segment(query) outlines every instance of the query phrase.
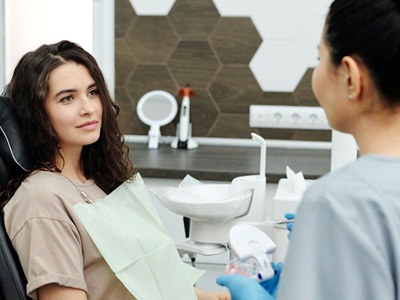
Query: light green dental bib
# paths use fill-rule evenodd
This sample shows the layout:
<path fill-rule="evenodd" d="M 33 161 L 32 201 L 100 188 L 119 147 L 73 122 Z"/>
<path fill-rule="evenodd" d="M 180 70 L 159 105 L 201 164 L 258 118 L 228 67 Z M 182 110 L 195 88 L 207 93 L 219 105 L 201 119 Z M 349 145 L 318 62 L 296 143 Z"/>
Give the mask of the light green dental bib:
<path fill-rule="evenodd" d="M 141 176 L 137 174 L 134 180 L 125 182 L 105 198 L 98 200 L 94 204 L 78 204 L 73 207 L 92 239 L 107 262 L 116 275 L 132 294 L 139 300 L 186 300 L 197 299 L 192 285 L 205 273 L 182 262 L 174 243 L 164 228 L 157 211 L 153 205 Z"/>

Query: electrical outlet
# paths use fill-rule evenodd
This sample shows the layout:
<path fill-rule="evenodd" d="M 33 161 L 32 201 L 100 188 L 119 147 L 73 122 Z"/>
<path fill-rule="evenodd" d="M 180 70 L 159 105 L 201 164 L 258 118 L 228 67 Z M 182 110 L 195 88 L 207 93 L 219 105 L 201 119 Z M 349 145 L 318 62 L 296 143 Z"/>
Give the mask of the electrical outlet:
<path fill-rule="evenodd" d="M 324 110 L 320 107 L 289 106 L 259 105 L 250 105 L 250 127 L 265 128 L 279 128 L 302 129 L 308 129 L 323 130 L 330 129 Z"/>

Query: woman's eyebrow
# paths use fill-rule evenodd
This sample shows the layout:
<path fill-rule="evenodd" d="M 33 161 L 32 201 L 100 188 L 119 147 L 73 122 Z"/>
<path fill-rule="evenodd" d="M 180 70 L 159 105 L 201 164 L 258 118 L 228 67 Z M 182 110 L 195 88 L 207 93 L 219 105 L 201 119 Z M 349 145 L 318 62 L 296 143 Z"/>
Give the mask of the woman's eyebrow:
<path fill-rule="evenodd" d="M 62 94 L 69 93 L 77 92 L 77 89 L 65 89 L 60 91 L 54 96 L 57 97 Z M 87 88 L 88 89 L 90 89 L 97 86 L 97 84 L 95 83 L 90 84 Z"/>
<path fill-rule="evenodd" d="M 66 90 L 62 90 L 58 92 L 55 96 L 56 97 L 57 97 L 62 94 L 67 93 L 77 92 L 77 90 L 75 89 L 64 89 Z"/>
<path fill-rule="evenodd" d="M 89 89 L 97 86 L 97 84 L 95 83 L 91 83 L 93 84 L 89 85 L 87 89 Z"/>

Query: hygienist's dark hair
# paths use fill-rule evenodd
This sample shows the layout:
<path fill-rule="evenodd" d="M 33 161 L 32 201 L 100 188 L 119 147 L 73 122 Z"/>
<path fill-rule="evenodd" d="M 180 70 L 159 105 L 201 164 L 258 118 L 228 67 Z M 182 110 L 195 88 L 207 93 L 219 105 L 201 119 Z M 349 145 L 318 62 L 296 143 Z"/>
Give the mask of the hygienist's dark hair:
<path fill-rule="evenodd" d="M 400 104 L 400 0 L 335 0 L 331 5 L 326 21 L 326 43 L 330 47 L 332 64 L 338 66 L 344 56 L 351 56 L 356 59 L 360 59 L 368 69 L 375 85 L 380 94 L 385 98 L 389 105 L 395 105 Z"/>
<path fill-rule="evenodd" d="M 93 144 L 82 147 L 82 168 L 85 176 L 94 180 L 97 185 L 107 193 L 111 192 L 123 182 L 132 177 L 136 172 L 129 158 L 129 151 L 123 140 L 123 135 L 118 125 L 117 117 L 119 113 L 119 108 L 112 100 L 102 73 L 94 57 L 77 44 L 67 41 L 62 41 L 54 44 L 42 45 L 37 50 L 26 53 L 21 59 L 14 70 L 13 77 L 7 87 L 7 93 L 22 123 L 24 136 L 30 147 L 33 161 L 48 164 L 57 171 L 56 162 L 57 155 L 61 155 L 59 147 L 59 139 L 51 123 L 44 104 L 49 88 L 49 75 L 51 71 L 64 64 L 72 62 L 85 66 L 94 80 L 96 84 L 103 108 L 102 123 L 100 138 Z M 6 191 L 1 197 L 2 202 L 9 200 L 28 173 L 11 181 Z M 36 164 L 35 169 L 43 168 L 42 164 Z"/>

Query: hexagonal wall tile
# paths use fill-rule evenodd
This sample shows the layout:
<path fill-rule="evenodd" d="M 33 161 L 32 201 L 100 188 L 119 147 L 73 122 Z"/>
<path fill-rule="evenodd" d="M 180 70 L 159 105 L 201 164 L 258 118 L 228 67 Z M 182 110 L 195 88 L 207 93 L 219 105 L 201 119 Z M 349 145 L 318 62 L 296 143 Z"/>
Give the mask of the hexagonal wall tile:
<path fill-rule="evenodd" d="M 192 136 L 207 136 L 209 130 L 212 126 L 217 118 L 219 113 L 215 104 L 206 90 L 194 90 L 194 96 L 190 98 L 190 120 L 192 124 Z M 180 105 L 183 99 L 178 99 L 179 105 Z"/>
<path fill-rule="evenodd" d="M 252 71 L 263 91 L 290 92 L 294 91 L 298 83 L 307 69 L 307 66 L 303 58 L 299 52 L 294 42 L 270 42 L 264 41 L 253 58 L 250 64 L 250 67 Z"/>
<path fill-rule="evenodd" d="M 258 0 L 257 4 L 253 8 L 251 16 L 256 27 L 261 36 L 264 40 L 271 39 L 275 39 L 279 40 L 286 39 L 290 39 L 294 37 L 297 31 L 298 26 L 302 23 L 307 16 L 305 10 L 298 0 L 288 0 L 272 1 Z"/>
<path fill-rule="evenodd" d="M 225 17 L 238 16 L 250 16 L 253 10 L 253 8 L 257 0 L 233 0 L 235 1 L 229 0 L 213 0 L 214 3 L 221 16 Z"/>
<path fill-rule="evenodd" d="M 298 30 L 294 38 L 294 40 L 299 49 L 300 52 L 306 62 L 308 67 L 315 67 L 318 63 L 318 49 L 317 49 L 323 29 L 324 23 L 324 19 L 320 16 L 310 16 L 303 21 L 300 25 Z"/>
<path fill-rule="evenodd" d="M 175 29 L 181 38 L 190 40 L 207 39 L 210 34 L 213 30 L 215 25 L 219 20 L 220 16 L 212 0 L 195 1 L 191 0 L 177 0 L 169 13 L 169 17 Z"/>
<path fill-rule="evenodd" d="M 206 88 L 210 83 L 219 66 L 219 62 L 216 58 L 208 42 L 206 41 L 181 41 L 177 46 L 167 65 L 180 86 L 185 86 L 188 84 L 194 88 Z"/>
<path fill-rule="evenodd" d="M 248 124 L 249 124 L 249 116 L 244 114 L 220 114 L 210 135 L 212 137 L 236 138 L 249 138 L 251 132 L 254 132 L 254 129 L 250 128 Z"/>
<path fill-rule="evenodd" d="M 127 86 L 128 93 L 131 98 L 134 105 L 136 105 L 141 96 L 150 91 L 159 89 L 164 90 L 173 94 L 176 92 L 177 88 L 175 83 L 167 69 L 165 65 L 138 65 L 129 82 Z"/>
<path fill-rule="evenodd" d="M 256 102 L 261 93 L 261 89 L 248 66 L 247 64 L 242 66 L 223 66 L 217 75 L 210 87 L 210 91 L 222 113 L 248 113 L 249 105 Z"/>
<path fill-rule="evenodd" d="M 142 135 L 147 134 L 148 130 L 148 126 L 141 122 L 136 113 L 136 106 L 130 103 L 129 99 L 124 88 L 116 88 L 115 92 L 116 94 L 116 102 L 120 109 L 120 113 L 119 117 L 120 125 L 125 135 L 126 134 L 133 134 L 137 135 L 141 134 Z"/>
<path fill-rule="evenodd" d="M 134 56 L 129 47 L 126 43 L 124 39 L 120 38 L 115 40 L 115 67 L 118 71 L 115 77 L 115 82 L 117 86 L 125 85 L 130 75 L 133 71 L 136 65 L 136 61 Z"/>
<path fill-rule="evenodd" d="M 312 90 L 312 79 L 313 69 L 309 68 L 304 74 L 296 88 L 293 94 L 296 99 L 297 103 L 301 106 L 319 106 L 319 104 Z"/>
<path fill-rule="evenodd" d="M 131 3 L 133 7 L 138 15 L 156 15 L 163 16 L 168 15 L 169 12 L 175 1 L 176 0 L 165 0 L 159 1 L 161 0 L 130 0 Z"/>
<path fill-rule="evenodd" d="M 178 42 L 178 38 L 172 29 L 166 17 L 137 17 L 137 19 L 133 26 L 126 36 L 126 42 L 132 49 L 139 63 L 166 63 L 173 50 Z"/>
<path fill-rule="evenodd" d="M 294 96 L 293 93 L 275 92 L 263 92 L 256 103 L 256 104 L 263 105 L 281 105 L 294 106 L 299 105 Z"/>
<path fill-rule="evenodd" d="M 254 54 L 257 50 L 262 41 L 262 40 L 250 18 L 246 17 L 223 17 L 218 23 L 211 36 L 211 44 L 216 51 L 223 64 L 249 64 Z"/>
<path fill-rule="evenodd" d="M 121 37 L 125 35 L 128 29 L 134 21 L 136 16 L 135 11 L 134 11 L 132 6 L 129 1 L 130 0 L 119 0 L 115 1 L 115 16 L 119 16 L 115 18 L 115 37 L 117 38 Z"/>

